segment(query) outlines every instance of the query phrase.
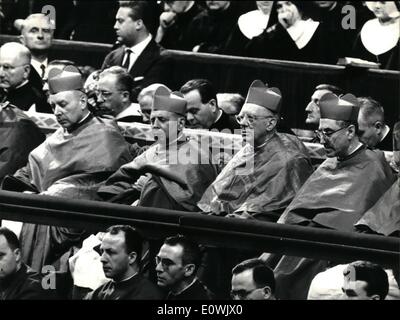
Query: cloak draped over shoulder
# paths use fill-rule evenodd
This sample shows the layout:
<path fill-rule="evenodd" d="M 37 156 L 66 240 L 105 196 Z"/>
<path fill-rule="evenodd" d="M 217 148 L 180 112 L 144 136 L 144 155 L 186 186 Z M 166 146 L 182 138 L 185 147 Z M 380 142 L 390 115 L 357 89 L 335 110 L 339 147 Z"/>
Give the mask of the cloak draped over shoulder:
<path fill-rule="evenodd" d="M 255 150 L 247 143 L 232 159 L 221 172 L 214 183 L 207 190 L 198 205 L 204 212 L 211 212 L 221 215 L 244 212 L 252 214 L 255 218 L 272 220 L 268 215 L 272 213 L 274 222 L 290 203 L 299 189 L 312 173 L 312 166 L 304 145 L 294 136 L 277 132 L 262 146 Z"/>

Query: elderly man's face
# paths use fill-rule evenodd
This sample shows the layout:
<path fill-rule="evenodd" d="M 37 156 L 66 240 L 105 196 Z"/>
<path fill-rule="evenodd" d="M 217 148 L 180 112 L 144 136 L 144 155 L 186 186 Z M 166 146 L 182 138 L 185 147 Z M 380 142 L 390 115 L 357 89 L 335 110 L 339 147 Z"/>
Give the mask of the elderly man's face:
<path fill-rule="evenodd" d="M 179 287 L 185 278 L 185 267 L 182 261 L 183 251 L 183 247 L 179 245 L 172 246 L 165 244 L 161 247 L 156 259 L 157 285 L 173 290 Z"/>
<path fill-rule="evenodd" d="M 132 46 L 136 44 L 137 34 L 135 22 L 130 16 L 131 10 L 130 8 L 122 7 L 118 11 L 116 17 L 116 22 L 114 26 L 115 32 L 116 30 L 117 40 L 128 46 Z"/>
<path fill-rule="evenodd" d="M 5 50 L 4 48 L 0 50 L 0 88 L 7 89 L 14 89 L 20 85 L 26 80 L 28 79 L 30 70 L 30 62 L 26 60 L 26 58 L 10 50 Z"/>
<path fill-rule="evenodd" d="M 86 96 L 82 93 L 78 91 L 65 91 L 49 96 L 49 102 L 52 107 L 54 113 L 58 122 L 64 129 L 68 130 L 74 125 L 81 121 L 87 113 Z"/>
<path fill-rule="evenodd" d="M 327 90 L 316 90 L 313 94 L 311 98 L 311 100 L 308 104 L 305 110 L 307 114 L 306 124 L 310 124 L 319 125 L 320 117 L 320 113 L 319 102 L 321 98 L 325 93 L 329 93 L 331 91 Z"/>
<path fill-rule="evenodd" d="M 336 120 L 328 119 L 321 118 L 319 127 L 319 131 L 321 136 L 320 141 L 324 146 L 328 158 L 329 157 L 339 157 L 343 158 L 347 156 L 348 149 L 350 145 L 351 140 L 348 135 L 348 128 L 342 128 Z"/>
<path fill-rule="evenodd" d="M 215 120 L 216 103 L 214 99 L 206 103 L 202 103 L 200 94 L 198 90 L 192 90 L 185 94 L 184 93 L 184 97 L 187 102 L 186 115 L 187 127 L 193 129 L 208 129 L 211 127 Z"/>
<path fill-rule="evenodd" d="M 109 114 L 113 115 L 114 117 L 118 115 L 124 108 L 129 106 L 129 94 L 125 91 L 120 90 L 117 86 L 117 79 L 115 75 L 110 74 L 100 77 L 98 82 L 97 95 L 97 99 L 98 107 L 103 110 Z"/>
<path fill-rule="evenodd" d="M 2 235 L 0 235 L 0 280 L 4 279 L 8 277 L 16 272 L 18 268 L 18 262 L 19 264 L 21 258 L 19 249 L 14 249 L 16 250 L 11 249 L 6 238 Z"/>
<path fill-rule="evenodd" d="M 263 144 L 267 136 L 268 132 L 272 131 L 276 126 L 277 122 L 276 118 L 271 111 L 263 107 L 257 105 L 251 104 L 245 104 L 240 112 L 236 117 L 241 127 L 241 133 L 243 138 L 246 142 L 251 144 L 255 146 L 259 146 Z"/>
<path fill-rule="evenodd" d="M 157 138 L 160 143 L 167 143 L 173 141 L 177 139 L 179 134 L 183 128 L 184 122 L 181 117 L 176 114 L 175 113 L 163 110 L 152 110 L 150 118 L 150 121 L 153 135 Z"/>
<path fill-rule="evenodd" d="M 107 278 L 111 278 L 115 281 L 119 281 L 125 279 L 129 273 L 130 257 L 126 250 L 125 240 L 125 236 L 123 232 L 118 232 L 120 233 L 114 235 L 107 232 L 103 239 L 100 247 L 101 253 L 101 260 L 103 267 L 103 271 Z"/>
<path fill-rule="evenodd" d="M 28 19 L 25 24 L 22 30 L 21 37 L 23 44 L 27 47 L 32 51 L 45 51 L 50 48 L 53 37 L 53 30 L 50 21 L 47 17 L 43 16 L 44 17 L 36 17 Z"/>

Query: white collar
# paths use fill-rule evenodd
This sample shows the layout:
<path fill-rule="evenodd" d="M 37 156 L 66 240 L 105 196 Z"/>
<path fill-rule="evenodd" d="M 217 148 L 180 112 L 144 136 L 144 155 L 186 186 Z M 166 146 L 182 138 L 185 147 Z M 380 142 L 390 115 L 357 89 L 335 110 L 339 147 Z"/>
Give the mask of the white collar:
<path fill-rule="evenodd" d="M 146 47 L 150 42 L 152 38 L 151 34 L 149 34 L 144 40 L 133 46 L 129 48 L 126 48 L 125 51 L 128 49 L 130 49 L 137 57 L 143 52 Z"/>
<path fill-rule="evenodd" d="M 32 57 L 31 62 L 31 64 L 40 76 L 41 76 L 42 72 L 41 67 L 42 63 L 45 67 L 45 74 L 44 78 L 46 78 L 47 69 L 48 63 L 48 58 L 47 58 L 42 62 L 41 62 L 37 60 Z"/>
<path fill-rule="evenodd" d="M 385 125 L 383 134 L 381 139 L 380 142 L 383 141 L 390 131 L 390 129 L 388 125 Z"/>
<path fill-rule="evenodd" d="M 260 10 L 255 10 L 246 13 L 240 16 L 238 20 L 238 25 L 240 30 L 248 39 L 252 39 L 252 38 L 260 35 L 266 28 L 270 19 L 270 15 L 266 15 Z"/>
<path fill-rule="evenodd" d="M 300 49 L 304 48 L 312 38 L 319 25 L 319 22 L 310 19 L 306 20 L 300 20 L 286 30 L 292 39 L 296 44 L 299 50 Z"/>
<path fill-rule="evenodd" d="M 378 19 L 373 19 L 366 22 L 362 28 L 361 33 L 361 40 L 366 50 L 373 54 L 377 56 L 387 52 L 392 49 L 396 46 L 399 40 L 400 34 L 400 20 L 398 17 L 393 23 L 389 24 L 382 25 Z"/>
<path fill-rule="evenodd" d="M 214 125 L 217 121 L 218 123 L 218 121 L 221 117 L 223 112 L 220 108 L 219 111 L 219 112 L 217 117 L 214 122 Z"/>
<path fill-rule="evenodd" d="M 115 119 L 118 120 L 125 117 L 132 116 L 141 116 L 140 111 L 139 113 L 140 107 L 138 103 L 131 103 L 128 107 L 115 116 Z"/>

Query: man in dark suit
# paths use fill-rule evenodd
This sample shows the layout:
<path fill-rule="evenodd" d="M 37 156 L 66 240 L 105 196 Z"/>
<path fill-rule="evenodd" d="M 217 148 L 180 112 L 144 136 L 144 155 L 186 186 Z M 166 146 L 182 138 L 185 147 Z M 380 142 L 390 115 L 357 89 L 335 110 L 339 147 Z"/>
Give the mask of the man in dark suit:
<path fill-rule="evenodd" d="M 135 101 L 139 92 L 145 87 L 153 83 L 158 82 L 163 83 L 163 77 L 166 67 L 165 58 L 161 55 L 162 48 L 153 40 L 149 30 L 152 30 L 152 24 L 155 20 L 153 16 L 155 11 L 153 7 L 156 4 L 146 1 L 134 1 L 130 2 L 122 2 L 116 16 L 116 22 L 114 26 L 118 40 L 123 46 L 113 51 L 107 55 L 103 63 L 102 70 L 117 65 L 126 68 L 134 79 L 133 101 Z"/>
<path fill-rule="evenodd" d="M 54 21 L 51 21 L 49 16 L 47 16 L 41 13 L 32 14 L 25 19 L 21 21 L 20 32 L 21 30 L 20 42 L 30 50 L 32 56 L 31 59 L 31 69 L 29 77 L 29 80 L 32 85 L 39 90 L 42 90 L 43 84 L 43 80 L 47 78 L 48 70 L 48 64 L 49 60 L 48 56 L 52 43 L 54 31 Z"/>
<path fill-rule="evenodd" d="M 52 113 L 51 107 L 47 103 L 44 93 L 33 85 L 29 80 L 29 76 L 31 69 L 31 53 L 26 47 L 19 43 L 15 42 L 10 42 L 3 45 L 0 49 L 0 101 L 4 102 L 7 101 L 22 110 L 26 111 L 30 109 L 39 112 Z"/>

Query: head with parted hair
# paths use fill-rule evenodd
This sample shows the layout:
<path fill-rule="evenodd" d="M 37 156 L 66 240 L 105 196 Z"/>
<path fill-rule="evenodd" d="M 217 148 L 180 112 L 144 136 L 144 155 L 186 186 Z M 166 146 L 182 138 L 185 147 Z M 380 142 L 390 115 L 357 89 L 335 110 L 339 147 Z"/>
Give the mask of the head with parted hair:
<path fill-rule="evenodd" d="M 5 227 L 0 227 L 0 281 L 9 277 L 13 275 L 18 271 L 22 264 L 20 247 L 20 243 L 17 236 L 14 232 L 9 229 Z"/>
<path fill-rule="evenodd" d="M 118 40 L 129 47 L 137 44 L 144 40 L 150 33 L 154 33 L 158 21 L 157 12 L 157 4 L 153 1 L 120 1 L 119 3 L 120 7 L 116 15 L 116 22 L 114 26 L 115 32 L 116 30 Z"/>
<path fill-rule="evenodd" d="M 127 225 L 115 225 L 108 228 L 102 240 L 100 248 L 102 254 L 101 259 L 105 275 L 115 281 L 120 281 L 128 278 L 140 270 L 140 265 L 143 243 L 143 236 L 134 228 Z"/>
<path fill-rule="evenodd" d="M 194 79 L 185 83 L 180 89 L 180 91 L 184 96 L 188 103 L 187 106 L 186 115 L 187 127 L 194 129 L 209 129 L 214 123 L 218 117 L 221 111 L 217 102 L 217 93 L 212 83 L 206 79 Z"/>
<path fill-rule="evenodd" d="M 43 55 L 47 56 L 47 52 L 48 52 L 52 44 L 53 37 L 55 26 L 54 20 L 51 20 L 50 16 L 42 13 L 36 13 L 30 15 L 24 20 L 22 20 L 21 27 L 21 34 L 20 39 L 23 44 L 28 47 L 34 56 L 39 55 Z"/>
<path fill-rule="evenodd" d="M 343 90 L 338 87 L 331 84 L 320 84 L 315 87 L 314 92 L 311 97 L 311 99 L 307 106 L 305 110 L 307 115 L 306 123 L 312 125 L 317 126 L 319 125 L 320 117 L 319 101 L 324 94 L 329 93 L 333 93 L 337 95 L 343 94 Z"/>
<path fill-rule="evenodd" d="M 360 141 L 369 147 L 373 148 L 384 138 L 387 133 L 388 129 L 386 129 L 385 123 L 384 110 L 381 104 L 377 101 L 369 97 L 361 97 L 357 99 L 359 100 L 360 110 L 358 118 L 359 134 Z"/>
<path fill-rule="evenodd" d="M 158 281 L 158 286 L 165 287 L 172 291 L 178 291 L 193 281 L 201 262 L 201 251 L 199 245 L 185 236 L 181 235 L 165 238 L 164 243 L 160 249 L 156 258 L 156 269 Z"/>
<path fill-rule="evenodd" d="M 275 287 L 275 280 L 273 270 L 264 262 L 256 257 L 242 262 L 235 266 L 232 271 L 232 289 L 231 294 L 233 299 L 238 299 L 242 300 L 247 299 L 251 300 L 274 299 Z"/>
<path fill-rule="evenodd" d="M 342 287 L 344 299 L 353 300 L 384 300 L 388 293 L 389 289 L 388 275 L 380 265 L 367 261 L 356 261 L 349 264 L 343 272 L 344 278 L 343 287 Z"/>

